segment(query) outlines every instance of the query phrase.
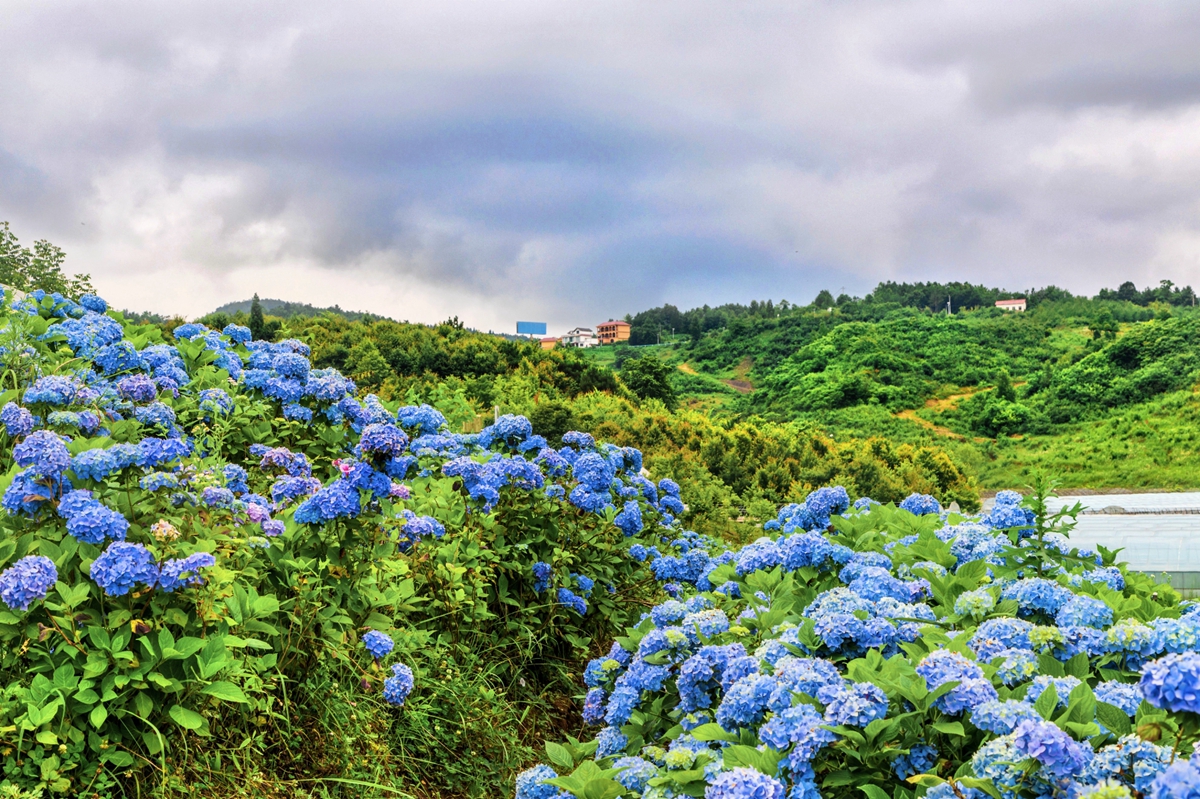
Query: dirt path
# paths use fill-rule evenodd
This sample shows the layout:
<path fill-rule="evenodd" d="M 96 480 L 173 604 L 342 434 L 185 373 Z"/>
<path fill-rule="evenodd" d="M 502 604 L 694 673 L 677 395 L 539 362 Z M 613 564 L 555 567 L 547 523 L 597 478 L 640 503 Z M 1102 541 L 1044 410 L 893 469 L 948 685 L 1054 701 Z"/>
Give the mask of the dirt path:
<path fill-rule="evenodd" d="M 908 420 L 913 422 L 940 435 L 959 440 L 965 440 L 966 437 L 951 430 L 943 426 L 940 426 L 918 416 L 914 410 L 908 409 L 899 412 L 895 414 L 896 417 Z"/>
<path fill-rule="evenodd" d="M 686 374 L 693 375 L 697 375 L 698 373 L 695 369 L 685 362 L 678 365 L 678 370 Z"/>

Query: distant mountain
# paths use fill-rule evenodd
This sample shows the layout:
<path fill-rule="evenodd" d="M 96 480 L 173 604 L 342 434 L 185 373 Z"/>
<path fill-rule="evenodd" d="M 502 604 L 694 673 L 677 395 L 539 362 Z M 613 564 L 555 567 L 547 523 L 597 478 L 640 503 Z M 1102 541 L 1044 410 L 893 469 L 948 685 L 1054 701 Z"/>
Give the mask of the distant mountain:
<path fill-rule="evenodd" d="M 259 301 L 264 313 L 281 318 L 304 317 L 314 317 L 326 313 L 334 313 L 352 321 L 367 319 L 384 319 L 389 318 L 373 313 L 343 310 L 337 305 L 329 307 L 317 307 L 307 304 L 260 297 Z M 252 303 L 251 298 L 243 301 L 228 303 L 217 308 L 213 313 L 235 314 L 239 312 L 248 313 Z"/>

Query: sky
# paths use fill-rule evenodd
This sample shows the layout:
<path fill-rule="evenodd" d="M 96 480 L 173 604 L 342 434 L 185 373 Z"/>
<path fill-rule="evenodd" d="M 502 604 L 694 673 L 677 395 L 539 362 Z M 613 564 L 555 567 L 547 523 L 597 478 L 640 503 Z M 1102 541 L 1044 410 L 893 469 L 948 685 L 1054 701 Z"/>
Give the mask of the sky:
<path fill-rule="evenodd" d="M 1200 8 L 1196 2 L 973 2 L 757 1 L 506 2 L 68 2 L 7 0 L 0 39 L 0 213 L 25 244 L 45 237 L 68 251 L 67 270 L 89 272 L 102 295 L 117 307 L 193 317 L 252 294 L 432 323 L 455 315 L 474 328 L 511 331 L 517 320 L 547 321 L 554 333 L 666 303 L 687 307 L 764 299 L 807 303 L 822 289 L 862 296 L 880 281 L 965 280 L 1017 290 L 1050 283 L 1087 294 L 1122 282 L 1200 284 Z"/>

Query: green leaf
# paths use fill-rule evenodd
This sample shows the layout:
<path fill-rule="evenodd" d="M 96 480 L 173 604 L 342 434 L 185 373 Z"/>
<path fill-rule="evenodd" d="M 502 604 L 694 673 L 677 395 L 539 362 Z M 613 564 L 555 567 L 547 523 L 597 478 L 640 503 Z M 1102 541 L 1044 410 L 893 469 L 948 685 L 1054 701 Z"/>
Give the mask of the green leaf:
<path fill-rule="evenodd" d="M 242 689 L 232 683 L 224 681 L 219 681 L 206 686 L 202 690 L 203 694 L 214 697 L 226 702 L 245 703 L 250 703 Z"/>
<path fill-rule="evenodd" d="M 6 564 L 16 552 L 17 548 L 17 542 L 10 538 L 0 542 L 0 565 Z"/>
<path fill-rule="evenodd" d="M 1001 799 L 1001 795 L 999 791 L 991 780 L 967 777 L 961 777 L 958 781 L 966 787 L 982 791 L 986 793 L 994 799 Z"/>
<path fill-rule="evenodd" d="M 1048 653 L 1042 653 L 1039 657 L 1039 673 L 1054 677 L 1061 677 L 1066 676 L 1066 669 L 1062 663 Z"/>
<path fill-rule="evenodd" d="M 706 742 L 717 741 L 725 741 L 736 742 L 739 736 L 728 732 L 717 723 L 706 723 L 694 729 L 691 734 L 698 740 Z"/>
<path fill-rule="evenodd" d="M 114 766 L 118 768 L 123 768 L 131 765 L 135 762 L 132 754 L 123 750 L 110 748 L 102 754 L 102 759 Z"/>
<path fill-rule="evenodd" d="M 1097 702 L 1095 714 L 1098 721 L 1107 729 L 1118 737 L 1131 734 L 1133 730 L 1132 724 L 1128 716 L 1116 706 L 1103 702 Z"/>
<path fill-rule="evenodd" d="M 961 737 L 965 736 L 965 730 L 960 722 L 939 722 L 932 725 L 934 729 L 945 734 L 957 736 Z"/>
<path fill-rule="evenodd" d="M 1090 661 L 1087 653 L 1078 653 L 1068 660 L 1065 666 L 1065 671 L 1067 675 L 1073 676 L 1081 680 L 1086 680 L 1090 673 Z"/>
<path fill-rule="evenodd" d="M 891 799 L 885 791 L 879 787 L 874 785 L 864 785 L 858 787 L 869 799 Z"/>
<path fill-rule="evenodd" d="M 89 721 L 94 729 L 100 729 L 108 717 L 108 713 L 103 704 L 99 704 L 89 713 Z"/>
<path fill-rule="evenodd" d="M 137 712 L 142 718 L 148 718 L 154 709 L 154 702 L 148 694 L 143 691 L 139 691 L 134 698 L 134 705 Z"/>
<path fill-rule="evenodd" d="M 1070 691 L 1068 707 L 1068 721 L 1078 724 L 1085 725 L 1093 721 L 1096 710 L 1096 700 L 1090 687 L 1085 681 Z"/>
<path fill-rule="evenodd" d="M 545 746 L 547 754 L 552 762 L 564 770 L 574 768 L 574 759 L 567 748 L 559 744 L 551 742 L 547 742 Z"/>
<path fill-rule="evenodd" d="M 584 786 L 583 795 L 583 799 L 615 799 L 623 793 L 625 789 L 617 782 L 609 778 L 596 778 L 591 780 Z"/>
<path fill-rule="evenodd" d="M 204 725 L 204 719 L 200 714 L 195 712 L 180 705 L 173 705 L 168 712 L 171 719 L 182 728 L 193 731 L 198 730 Z"/>
<path fill-rule="evenodd" d="M 1056 688 L 1053 683 L 1049 683 L 1034 704 L 1034 709 L 1045 719 L 1049 720 L 1057 706 L 1058 700 Z"/>

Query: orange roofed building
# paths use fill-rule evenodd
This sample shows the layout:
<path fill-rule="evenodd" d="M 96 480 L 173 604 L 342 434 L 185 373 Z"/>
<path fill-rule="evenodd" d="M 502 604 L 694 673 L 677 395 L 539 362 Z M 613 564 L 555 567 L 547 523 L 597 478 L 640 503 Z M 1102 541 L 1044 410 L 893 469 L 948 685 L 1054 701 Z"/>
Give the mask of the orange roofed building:
<path fill-rule="evenodd" d="M 610 320 L 597 326 L 597 334 L 601 344 L 613 344 L 630 340 L 630 323 L 620 320 Z"/>

